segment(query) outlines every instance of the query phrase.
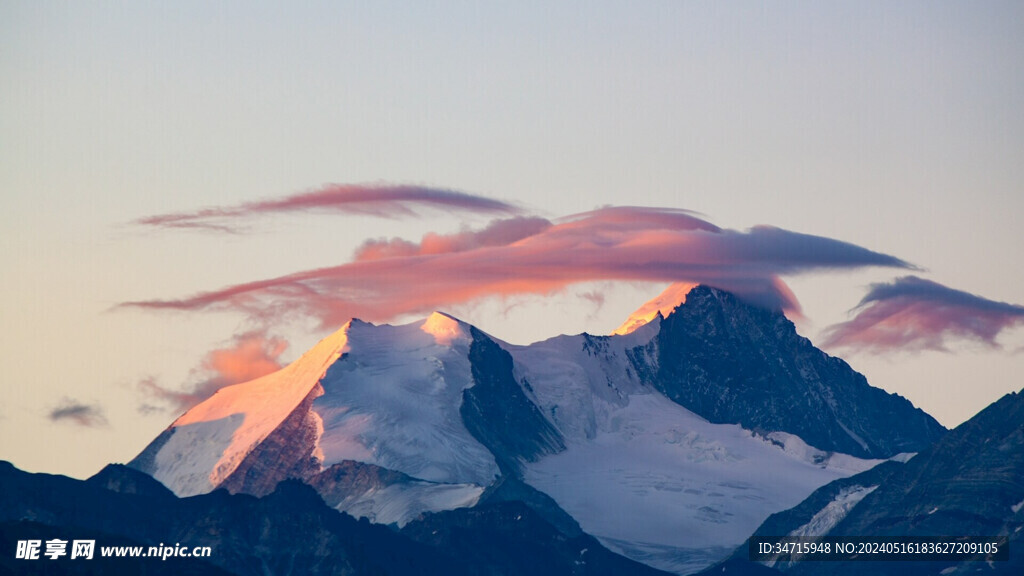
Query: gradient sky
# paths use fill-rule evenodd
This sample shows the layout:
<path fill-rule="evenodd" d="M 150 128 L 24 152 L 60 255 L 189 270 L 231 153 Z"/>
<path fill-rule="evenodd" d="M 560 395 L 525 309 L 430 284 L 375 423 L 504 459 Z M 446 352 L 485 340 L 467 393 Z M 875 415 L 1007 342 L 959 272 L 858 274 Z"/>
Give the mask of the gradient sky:
<path fill-rule="evenodd" d="M 237 348 L 258 367 L 292 360 L 326 333 L 312 316 L 273 325 L 273 341 L 253 344 L 254 319 L 236 311 L 159 311 L 117 306 L 125 302 L 181 299 L 201 292 L 347 263 L 367 239 L 398 237 L 417 244 L 426 233 L 449 234 L 481 229 L 499 214 L 425 206 L 396 219 L 364 213 L 257 213 L 237 233 L 145 226 L 148 217 L 243 205 L 322 190 L 328 184 L 418 186 L 510 202 L 522 215 L 553 220 L 605 206 L 637 205 L 696 211 L 703 220 L 740 233 L 760 224 L 835 239 L 912 263 L 918 270 L 875 268 L 782 275 L 803 307 L 797 330 L 817 342 L 881 340 L 857 321 L 870 317 L 896 318 L 902 327 L 945 330 L 946 339 L 906 339 L 904 348 L 826 348 L 843 356 L 875 385 L 903 395 L 952 427 L 1007 392 L 1024 387 L 1024 337 L 1017 305 L 1024 303 L 1024 231 L 1024 5 L 1018 2 L 697 3 L 693 2 L 433 3 L 266 3 L 2 2 L 0 7 L 0 456 L 25 469 L 88 476 L 109 462 L 127 462 L 178 415 L 158 404 L 232 371 L 221 350 Z M 457 304 L 447 310 L 504 340 L 523 344 L 560 333 L 608 333 L 668 284 L 604 280 L 571 285 L 548 295 L 507 295 Z"/>

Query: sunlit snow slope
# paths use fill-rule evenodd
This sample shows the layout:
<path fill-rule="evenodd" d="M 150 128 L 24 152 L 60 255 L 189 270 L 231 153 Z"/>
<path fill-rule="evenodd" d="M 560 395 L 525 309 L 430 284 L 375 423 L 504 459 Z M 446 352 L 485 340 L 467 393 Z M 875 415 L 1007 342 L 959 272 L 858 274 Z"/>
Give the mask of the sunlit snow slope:
<path fill-rule="evenodd" d="M 409 476 L 352 485 L 349 493 L 329 504 L 381 522 L 402 524 L 420 512 L 470 506 L 500 473 L 493 455 L 468 432 L 459 415 L 462 392 L 473 384 L 468 354 L 471 341 L 468 325 L 437 312 L 425 321 L 402 326 L 375 326 L 354 319 L 283 370 L 254 381 L 224 388 L 180 417 L 131 464 L 153 475 L 180 496 L 204 493 L 222 485 L 250 492 L 252 484 L 231 476 L 244 460 L 248 477 L 277 474 L 270 463 L 253 462 L 269 444 L 284 444 L 274 453 L 307 451 L 316 462 L 315 469 L 299 475 L 308 479 L 318 472 L 345 461 L 362 462 Z M 313 445 L 302 446 L 308 436 Z"/>
<path fill-rule="evenodd" d="M 208 492 L 215 488 L 235 470 L 245 456 L 270 435 L 306 397 L 326 371 L 347 349 L 348 324 L 324 339 L 300 358 L 279 371 L 249 382 L 222 388 L 210 398 L 189 410 L 175 421 L 140 457 L 150 461 L 145 470 L 181 497 Z"/>

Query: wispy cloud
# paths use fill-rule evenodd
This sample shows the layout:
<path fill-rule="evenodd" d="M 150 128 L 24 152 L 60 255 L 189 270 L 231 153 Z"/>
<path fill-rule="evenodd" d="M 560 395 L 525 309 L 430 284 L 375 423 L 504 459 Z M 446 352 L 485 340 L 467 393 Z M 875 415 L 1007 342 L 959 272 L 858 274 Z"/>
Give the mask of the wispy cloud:
<path fill-rule="evenodd" d="M 239 231 L 238 222 L 246 218 L 265 214 L 311 212 L 357 214 L 388 218 L 409 217 L 417 215 L 417 210 L 426 208 L 451 210 L 490 215 L 510 216 L 521 212 L 520 208 L 506 202 L 453 190 L 410 185 L 358 184 L 328 184 L 318 189 L 282 197 L 227 206 L 210 207 L 193 211 L 153 215 L 135 220 L 136 224 L 165 228 L 191 229 L 231 233 Z"/>
<path fill-rule="evenodd" d="M 596 290 L 582 292 L 577 294 L 580 298 L 584 299 L 592 303 L 595 308 L 595 312 L 599 311 L 604 306 L 606 299 L 605 294 Z"/>
<path fill-rule="evenodd" d="M 268 336 L 262 331 L 252 331 L 234 336 L 229 345 L 208 352 L 198 367 L 192 370 L 191 383 L 178 389 L 163 386 L 154 377 L 146 378 L 139 382 L 139 387 L 148 398 L 169 405 L 170 409 L 178 412 L 186 410 L 211 396 L 223 387 L 251 380 L 276 371 L 282 367 L 278 359 L 288 347 L 287 342 L 280 338 Z M 140 406 L 140 412 L 149 413 L 160 410 L 157 406 L 147 402 Z"/>
<path fill-rule="evenodd" d="M 82 403 L 76 400 L 65 398 L 58 406 L 52 409 L 48 415 L 49 419 L 54 422 L 69 422 L 80 426 L 89 427 L 98 427 L 107 425 L 107 421 L 102 408 L 98 405 L 91 405 Z"/>
<path fill-rule="evenodd" d="M 743 231 L 721 229 L 693 213 L 672 208 L 606 207 L 553 221 L 518 216 L 494 221 L 484 228 L 443 235 L 430 233 L 417 243 L 399 239 L 369 241 L 359 248 L 351 262 L 232 286 L 179 299 L 135 301 L 121 305 L 149 309 L 241 311 L 267 323 L 295 314 L 316 318 L 324 328 L 337 327 L 352 317 L 379 322 L 490 297 L 552 293 L 577 283 L 593 281 L 635 281 L 703 283 L 729 290 L 744 298 L 766 306 L 800 310 L 795 298 L 777 276 L 833 269 L 846 269 L 873 266 L 913 269 L 911 265 L 895 257 L 833 239 L 762 226 Z"/>
<path fill-rule="evenodd" d="M 826 328 L 824 346 L 876 353 L 929 350 L 948 351 L 953 341 L 962 340 L 977 342 L 992 348 L 1001 348 L 996 338 L 1005 330 L 1018 326 L 1024 326 L 1024 306 L 994 301 L 914 276 L 905 276 L 888 283 L 874 284 L 855 309 L 855 316 L 849 321 Z"/>

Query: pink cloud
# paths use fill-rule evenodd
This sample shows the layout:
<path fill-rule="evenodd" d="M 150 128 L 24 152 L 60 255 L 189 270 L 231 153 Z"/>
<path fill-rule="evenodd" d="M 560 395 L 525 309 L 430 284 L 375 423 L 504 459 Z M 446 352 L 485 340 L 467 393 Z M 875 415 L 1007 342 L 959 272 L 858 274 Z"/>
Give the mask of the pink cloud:
<path fill-rule="evenodd" d="M 236 335 L 228 346 L 212 350 L 206 354 L 198 367 L 192 370 L 192 378 L 194 382 L 183 389 L 173 389 L 162 386 L 153 378 L 144 379 L 139 384 L 140 389 L 149 397 L 168 403 L 174 411 L 184 411 L 211 396 L 218 390 L 226 386 L 249 381 L 279 370 L 282 366 L 278 360 L 288 346 L 287 342 L 277 337 L 271 337 L 258 330 Z"/>
<path fill-rule="evenodd" d="M 439 308 L 495 296 L 551 294 L 573 284 L 592 281 L 635 281 L 704 283 L 730 291 L 759 304 L 799 311 L 797 300 L 777 276 L 823 270 L 875 266 L 913 268 L 904 261 L 845 242 L 763 226 L 744 231 L 722 229 L 687 211 L 657 208 L 607 207 L 549 222 L 543 219 L 517 217 L 494 221 L 481 230 L 444 235 L 428 234 L 418 243 L 399 239 L 370 241 L 358 249 L 352 262 L 232 286 L 175 300 L 145 300 L 122 305 L 149 309 L 204 310 L 238 310 L 267 323 L 294 314 L 317 318 L 324 328 L 333 328 L 353 317 L 371 321 L 387 321 L 406 314 L 421 314 Z"/>
<path fill-rule="evenodd" d="M 408 185 L 382 185 L 327 184 L 319 189 L 278 198 L 244 203 L 232 206 L 212 207 L 194 211 L 154 215 L 136 220 L 136 224 L 166 228 L 195 229 L 222 232 L 238 232 L 235 222 L 244 218 L 265 214 L 300 212 L 329 212 L 366 215 L 388 218 L 416 216 L 416 208 L 444 209 L 495 215 L 510 215 L 520 213 L 520 208 L 504 202 L 458 191 Z"/>
<path fill-rule="evenodd" d="M 1024 325 L 1024 306 L 994 301 L 914 276 L 905 276 L 885 284 L 874 284 L 856 308 L 856 314 L 851 320 L 829 327 L 825 332 L 825 347 L 846 348 L 874 353 L 929 350 L 948 351 L 953 340 L 964 340 L 977 342 L 992 348 L 1000 348 L 996 338 L 1005 330 Z"/>
<path fill-rule="evenodd" d="M 354 259 L 358 261 L 378 260 L 378 259 L 458 252 L 490 246 L 504 246 L 540 233 L 552 226 L 550 221 L 537 217 L 514 217 L 514 218 L 495 220 L 479 231 L 465 230 L 458 233 L 444 235 L 432 233 L 426 234 L 418 244 L 398 238 L 387 240 L 380 239 L 366 241 L 357 249 Z"/>

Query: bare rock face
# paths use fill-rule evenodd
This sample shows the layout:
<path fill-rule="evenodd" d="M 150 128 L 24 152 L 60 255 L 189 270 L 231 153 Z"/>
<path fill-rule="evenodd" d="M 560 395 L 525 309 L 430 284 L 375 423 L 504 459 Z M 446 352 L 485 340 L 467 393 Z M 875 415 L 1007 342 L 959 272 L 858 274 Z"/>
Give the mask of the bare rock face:
<path fill-rule="evenodd" d="M 795 434 L 814 447 L 869 458 L 887 458 L 902 452 L 917 452 L 929 446 L 946 432 L 936 420 L 902 397 L 871 386 L 845 362 L 816 349 L 809 340 L 797 334 L 795 327 L 780 311 L 761 308 L 744 303 L 730 293 L 700 285 L 688 294 L 685 302 L 663 320 L 656 342 L 658 360 L 653 385 L 679 404 L 715 423 L 735 423 L 752 430 L 779 431 Z"/>
<path fill-rule="evenodd" d="M 320 472 L 321 468 L 319 460 L 315 455 L 318 430 L 316 416 L 311 410 L 313 401 L 324 392 L 319 382 L 308 395 L 282 423 L 242 461 L 232 474 L 218 486 L 232 493 L 245 493 L 257 496 L 264 496 L 273 492 L 280 481 L 291 478 L 306 480 Z"/>
<path fill-rule="evenodd" d="M 306 481 L 329 503 L 338 503 L 354 495 L 359 495 L 396 484 L 414 482 L 412 478 L 399 472 L 368 464 L 352 461 L 344 461 L 333 465 L 310 477 Z"/>
<path fill-rule="evenodd" d="M 539 409 L 525 394 L 513 375 L 513 360 L 511 355 L 483 333 L 473 328 L 471 332 L 473 339 L 469 355 L 471 363 L 474 386 L 463 391 L 460 414 L 469 432 L 494 455 L 504 475 L 520 476 L 520 462 L 537 460 L 544 455 L 558 453 L 566 448 L 561 434 L 543 415 Z"/>

